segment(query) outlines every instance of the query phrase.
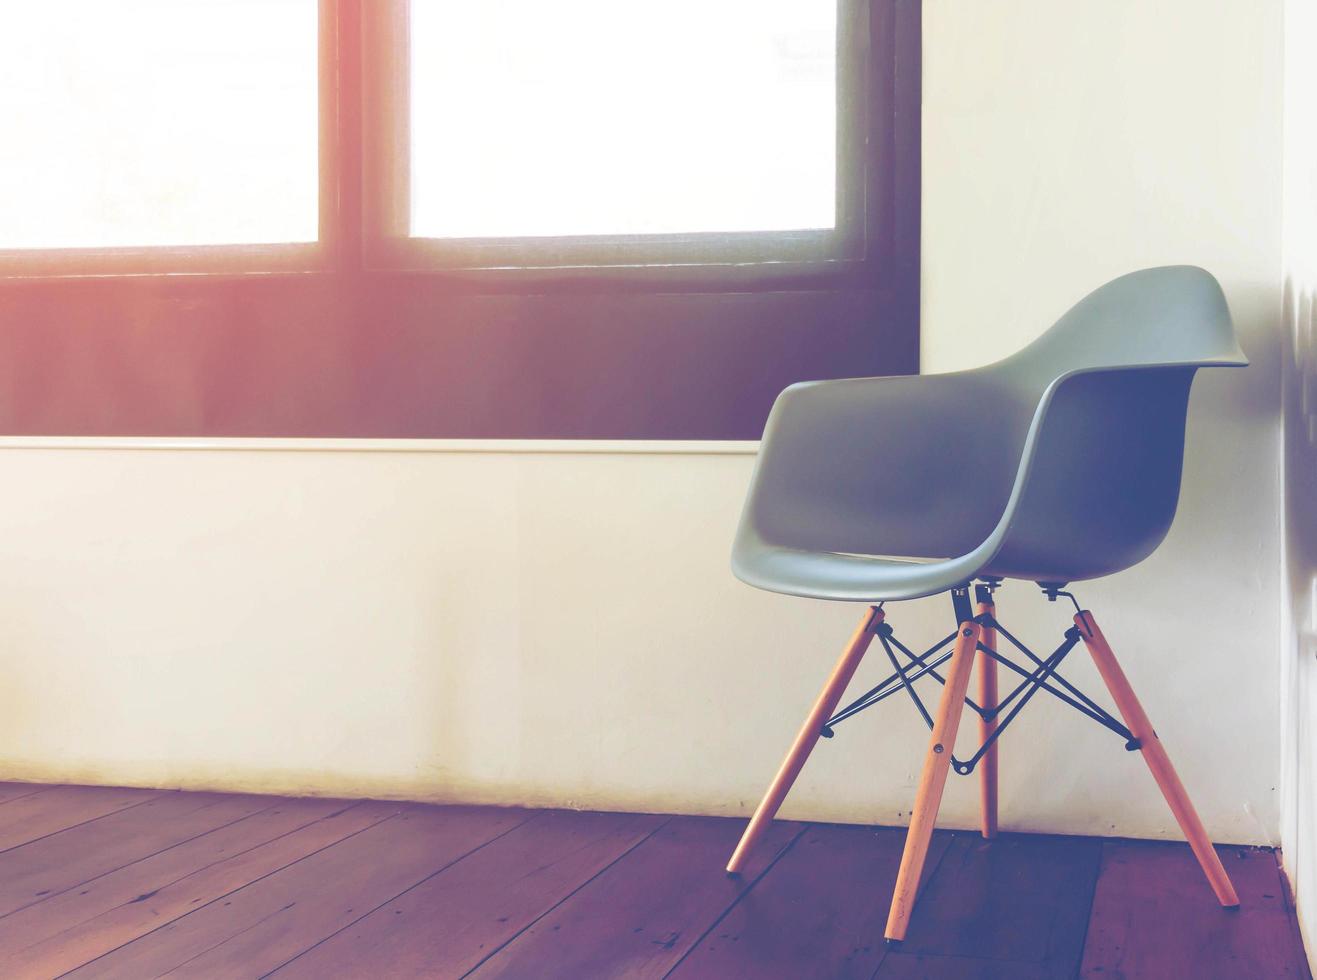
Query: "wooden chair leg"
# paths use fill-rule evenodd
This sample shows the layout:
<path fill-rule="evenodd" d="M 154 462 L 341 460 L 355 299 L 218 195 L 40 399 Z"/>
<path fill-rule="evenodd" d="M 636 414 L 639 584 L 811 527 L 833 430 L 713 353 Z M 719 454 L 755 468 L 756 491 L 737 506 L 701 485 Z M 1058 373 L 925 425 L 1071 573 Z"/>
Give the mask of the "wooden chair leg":
<path fill-rule="evenodd" d="M 885 933 L 888 943 L 894 944 L 903 940 L 914 905 L 927 852 L 947 777 L 975 657 L 976 647 L 982 628 L 974 622 L 964 622 L 960 626 L 943 692 L 939 702 L 918 788 Z"/>
<path fill-rule="evenodd" d="M 1074 617 L 1086 646 L 1114 700 L 1127 727 L 1140 744 L 1140 750 L 1221 905 L 1230 908 L 1238 907 L 1239 901 L 1232 884 L 1161 742 L 1091 613 L 1084 610 Z"/>
<path fill-rule="evenodd" d="M 823 726 L 831 716 L 872 640 L 874 628 L 884 620 L 883 612 L 876 607 L 869 607 L 796 737 L 795 741 L 750 821 L 726 868 L 730 875 L 741 871 L 753 846 L 773 819 L 817 742 Z"/>
<path fill-rule="evenodd" d="M 980 777 L 981 833 L 984 838 L 991 839 L 996 836 L 998 827 L 998 743 L 994 742 L 984 754 L 978 765 Z M 997 708 L 999 699 L 998 688 L 997 661 L 980 650 L 977 654 L 977 701 L 983 709 Z M 980 719 L 980 744 L 984 743 L 997 728 L 997 718 Z M 979 643 L 991 650 L 996 651 L 996 629 L 984 626 Z M 976 615 L 995 616 L 995 604 L 990 601 L 977 604 Z"/>

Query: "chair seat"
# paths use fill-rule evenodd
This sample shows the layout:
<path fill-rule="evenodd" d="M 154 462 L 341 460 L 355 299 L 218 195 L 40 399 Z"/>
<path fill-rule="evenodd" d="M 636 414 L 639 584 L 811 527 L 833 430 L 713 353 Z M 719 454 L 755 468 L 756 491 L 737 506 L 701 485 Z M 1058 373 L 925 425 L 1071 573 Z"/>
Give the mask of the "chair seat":
<path fill-rule="evenodd" d="M 733 569 L 738 578 L 752 586 L 779 593 L 809 598 L 865 602 L 893 601 L 934 595 L 970 581 L 983 572 L 982 556 L 978 553 L 951 559 L 876 556 L 807 551 L 764 545 L 739 550 L 733 559 Z"/>

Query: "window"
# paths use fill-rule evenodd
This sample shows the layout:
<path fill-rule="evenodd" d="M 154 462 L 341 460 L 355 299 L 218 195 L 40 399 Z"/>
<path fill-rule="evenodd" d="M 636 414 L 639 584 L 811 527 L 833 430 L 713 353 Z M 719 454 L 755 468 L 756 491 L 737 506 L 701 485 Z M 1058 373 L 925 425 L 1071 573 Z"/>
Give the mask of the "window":
<path fill-rule="evenodd" d="M 379 269 L 819 263 L 862 258 L 869 169 L 866 0 L 670 0 L 662 4 L 583 0 L 50 0 L 10 6 L 0 36 L 0 262 L 34 252 L 62 251 L 66 272 L 95 252 L 129 252 L 128 264 L 88 265 L 84 271 L 233 271 L 205 263 L 215 249 L 337 242 Z M 279 269 L 279 249 L 266 249 L 246 267 Z M 324 267 L 326 252 L 304 268 Z"/>
<path fill-rule="evenodd" d="M 591 0 L 516 0 L 483 4 L 467 0 L 413 0 L 410 19 L 410 235 L 428 238 L 493 238 L 636 235 L 832 229 L 836 221 L 836 10 L 820 0 L 670 0 L 662 4 Z"/>
<path fill-rule="evenodd" d="M 756 439 L 777 392 L 794 381 L 918 370 L 920 0 L 11 0 L 0 14 L 0 351 L 9 379 L 0 389 L 0 430 L 15 434 L 461 438 Z"/>
<path fill-rule="evenodd" d="M 319 238 L 317 0 L 43 0 L 6 4 L 0 38 L 0 250 L 93 249 L 315 242 Z"/>
<path fill-rule="evenodd" d="M 367 89 L 367 114 L 379 123 L 368 151 L 367 208 L 376 261 L 382 266 L 456 267 L 657 265 L 836 260 L 857 257 L 866 167 L 860 145 L 867 99 L 859 80 L 865 46 L 844 42 L 843 34 L 865 29 L 864 4 L 850 0 L 674 0 L 661 4 L 592 0 L 413 0 L 393 6 Z"/>

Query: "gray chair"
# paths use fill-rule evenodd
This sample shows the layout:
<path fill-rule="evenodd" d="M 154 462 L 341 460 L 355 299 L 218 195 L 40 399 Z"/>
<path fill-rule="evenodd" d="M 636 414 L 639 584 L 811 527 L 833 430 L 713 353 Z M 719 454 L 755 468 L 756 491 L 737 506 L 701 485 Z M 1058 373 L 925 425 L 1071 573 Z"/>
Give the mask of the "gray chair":
<path fill-rule="evenodd" d="M 885 935 L 890 944 L 903 940 L 948 772 L 980 772 L 983 836 L 996 833 L 997 738 L 1035 693 L 1046 690 L 1121 737 L 1144 756 L 1223 907 L 1237 907 L 1236 894 L 1175 771 L 1093 618 L 1065 588 L 1068 583 L 1118 572 L 1149 556 L 1170 529 L 1178 498 L 1190 385 L 1198 368 L 1246 366 L 1219 283 L 1202 268 L 1176 266 L 1142 270 L 1119 278 L 1089 294 L 1036 341 L 1012 356 L 983 368 L 940 375 L 799 383 L 784 390 L 771 411 L 734 548 L 732 566 L 737 577 L 758 588 L 798 596 L 870 604 L 727 867 L 737 874 L 754 842 L 771 821 L 815 744 L 845 718 L 904 690 L 932 729 Z M 1047 657 L 1036 656 L 995 619 L 994 592 L 1006 577 L 1037 582 L 1050 599 L 1072 600 L 1077 612 L 1063 642 Z M 896 640 L 881 604 L 947 592 L 951 594 L 957 629 L 921 655 Z M 1065 680 L 1056 668 L 1081 640 L 1094 659 L 1125 724 Z M 876 636 L 894 673 L 839 713 L 836 706 L 862 657 Z M 982 745 L 968 761 L 953 756 L 963 704 L 978 714 Z M 935 712 L 925 709 L 913 682 L 929 675 L 943 687 Z M 1024 679 L 1004 698 L 997 694 L 999 664 Z M 998 634 L 1026 661 L 1022 665 L 998 649 Z M 975 699 L 967 698 L 974 661 L 980 666 Z"/>

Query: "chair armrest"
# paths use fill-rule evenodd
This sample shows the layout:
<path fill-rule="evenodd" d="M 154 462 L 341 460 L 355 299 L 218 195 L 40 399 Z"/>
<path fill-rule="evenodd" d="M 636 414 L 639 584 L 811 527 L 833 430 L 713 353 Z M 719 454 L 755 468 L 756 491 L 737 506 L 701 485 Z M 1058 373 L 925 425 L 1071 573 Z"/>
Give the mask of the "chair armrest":
<path fill-rule="evenodd" d="M 788 549 L 888 556 L 938 558 L 962 556 L 982 544 L 1000 522 L 1010 495 L 1036 403 L 984 370 L 940 375 L 857 379 L 796 384 L 781 393 L 770 414 L 742 520 L 738 541 Z"/>
<path fill-rule="evenodd" d="M 1069 580 L 1092 578 L 1127 568 L 1151 554 L 1168 532 L 1178 503 L 1188 400 L 1196 364 L 1088 369 L 1069 374 L 1053 382 L 1040 399 L 1017 477 L 1018 486 L 1008 507 L 999 547 L 989 566 L 990 573 L 1035 579 L 1060 576 Z"/>

